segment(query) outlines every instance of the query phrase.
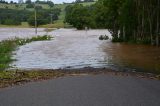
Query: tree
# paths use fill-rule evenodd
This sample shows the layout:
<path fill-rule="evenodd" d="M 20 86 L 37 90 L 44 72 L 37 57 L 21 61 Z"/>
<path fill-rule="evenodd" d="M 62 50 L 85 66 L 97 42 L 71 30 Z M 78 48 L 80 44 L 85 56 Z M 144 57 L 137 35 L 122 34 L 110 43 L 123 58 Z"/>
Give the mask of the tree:
<path fill-rule="evenodd" d="M 83 1 L 79 0 L 74 1 L 77 3 L 81 3 Z"/>
<path fill-rule="evenodd" d="M 13 4 L 15 2 L 11 1 L 10 0 L 10 4 Z"/>
<path fill-rule="evenodd" d="M 54 3 L 52 1 L 47 1 L 47 3 L 51 9 L 54 5 Z"/>
<path fill-rule="evenodd" d="M 48 23 L 46 18 L 45 20 L 42 15 L 38 14 L 37 17 L 37 26 L 47 24 Z M 29 25 L 34 26 L 35 24 L 35 16 L 33 15 L 31 15 L 28 20 Z"/>
<path fill-rule="evenodd" d="M 154 44 L 159 45 L 160 39 L 160 0 L 98 0 L 96 3 L 90 6 L 85 6 L 78 4 L 71 6 L 67 6 L 66 9 L 66 16 L 65 21 L 69 23 L 75 27 L 79 29 L 83 29 L 85 27 L 83 26 L 88 26 L 92 28 L 105 28 L 109 30 L 113 37 L 114 41 L 120 41 L 129 42 L 127 41 L 138 43 L 142 43 L 156 45 Z M 77 3 L 81 2 L 81 0 L 76 0 Z M 87 1 L 89 0 L 85 0 L 83 1 Z"/>
<path fill-rule="evenodd" d="M 84 0 L 84 2 L 94 2 L 94 0 Z"/>
<path fill-rule="evenodd" d="M 26 3 L 27 4 L 31 4 L 33 2 L 30 0 L 26 0 L 25 4 Z"/>
<path fill-rule="evenodd" d="M 90 7 L 86 7 L 81 4 L 77 4 L 73 6 L 70 6 L 72 5 L 67 6 L 65 10 L 66 10 L 66 14 L 65 21 L 69 23 L 78 29 L 84 29 L 86 27 L 91 27 L 89 26 L 94 25 L 93 21 L 94 22 L 92 19 L 94 18 L 90 17 L 90 16 L 92 12 L 90 12 Z"/>
<path fill-rule="evenodd" d="M 33 4 L 28 4 L 27 3 L 26 8 L 34 8 L 35 5 Z"/>

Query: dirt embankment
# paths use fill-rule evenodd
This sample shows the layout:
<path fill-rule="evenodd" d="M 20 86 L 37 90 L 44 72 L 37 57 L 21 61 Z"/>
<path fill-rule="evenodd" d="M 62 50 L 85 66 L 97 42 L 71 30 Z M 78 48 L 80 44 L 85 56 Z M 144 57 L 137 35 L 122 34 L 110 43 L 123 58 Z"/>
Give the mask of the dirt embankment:
<path fill-rule="evenodd" d="M 35 70 L 27 71 L 29 70 L 17 71 L 4 71 L 0 72 L 0 88 L 3 88 L 11 86 L 26 84 L 26 83 L 31 82 L 40 81 L 45 80 L 52 79 L 60 77 L 73 76 L 93 75 L 102 74 L 112 75 L 117 76 L 121 76 L 125 77 L 129 76 L 141 78 L 150 79 L 160 80 L 160 75 L 150 74 L 150 73 L 132 72 L 125 72 L 115 71 L 110 69 L 102 68 L 85 68 L 81 69 L 67 69 L 49 70 Z"/>

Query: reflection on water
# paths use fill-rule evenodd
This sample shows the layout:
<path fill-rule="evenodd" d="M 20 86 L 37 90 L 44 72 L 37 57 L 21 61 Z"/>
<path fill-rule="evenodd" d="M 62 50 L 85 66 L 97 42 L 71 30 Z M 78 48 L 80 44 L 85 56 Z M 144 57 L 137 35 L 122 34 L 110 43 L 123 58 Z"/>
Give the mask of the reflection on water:
<path fill-rule="evenodd" d="M 25 69 L 30 69 L 34 68 L 39 69 L 39 68 L 44 69 L 70 68 L 96 67 L 105 67 L 114 68 L 120 70 L 124 70 L 128 69 L 132 71 L 141 70 L 150 71 L 160 73 L 160 48 L 152 46 L 142 45 L 137 45 L 121 43 L 112 43 L 109 41 L 102 41 L 98 39 L 99 35 L 104 35 L 105 34 L 110 36 L 111 37 L 108 31 L 106 30 L 96 30 L 82 31 L 78 31 L 74 29 L 60 29 L 50 32 L 49 34 L 55 36 L 54 40 L 51 41 L 35 42 L 22 46 L 16 51 L 16 55 L 13 57 L 18 60 L 12 63 L 13 66 L 18 68 Z M 0 29 L 0 40 L 15 36 L 25 37 L 34 35 L 34 29 L 18 29 L 14 28 L 16 29 Z M 39 29 L 39 34 L 45 34 L 44 29 Z M 4 36 L 1 35 L 6 35 Z"/>

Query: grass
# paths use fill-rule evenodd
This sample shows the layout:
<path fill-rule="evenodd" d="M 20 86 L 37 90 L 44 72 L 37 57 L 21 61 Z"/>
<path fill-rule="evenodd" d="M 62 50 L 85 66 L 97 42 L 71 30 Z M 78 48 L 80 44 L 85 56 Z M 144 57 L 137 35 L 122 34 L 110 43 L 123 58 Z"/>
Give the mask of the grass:
<path fill-rule="evenodd" d="M 106 74 L 111 75 L 119 76 L 123 76 L 127 77 L 128 76 L 132 76 L 136 77 L 141 78 L 153 79 L 160 80 L 160 75 L 150 74 L 141 73 L 129 72 L 124 72 L 116 71 L 108 69 L 96 69 L 90 68 L 92 69 L 84 69 L 66 70 L 38 70 L 20 71 L 19 70 L 13 71 L 0 71 L 0 88 L 9 87 L 9 86 L 18 85 L 24 84 L 28 82 L 38 81 L 50 79 L 57 78 L 57 77 L 70 76 L 88 75 Z"/>
<path fill-rule="evenodd" d="M 85 6 L 87 6 L 95 4 L 95 2 L 87 2 L 83 3 L 79 3 Z"/>
<path fill-rule="evenodd" d="M 7 9 L 5 8 L 10 9 L 23 10 L 25 9 L 31 11 L 35 10 L 33 9 L 35 8 L 26 8 L 26 5 L 28 4 L 4 4 L 0 3 L 0 8 Z M 50 9 L 50 7 L 46 4 L 39 4 L 37 5 L 42 6 L 43 9 Z"/>
<path fill-rule="evenodd" d="M 31 42 L 36 41 L 51 40 L 52 37 L 47 35 L 43 35 L 45 36 L 38 36 L 30 38 L 25 39 L 17 38 L 9 40 L 5 40 L 1 42 L 0 43 L 0 71 L 2 70 L 6 70 L 4 69 L 9 68 L 9 63 L 13 61 L 12 56 L 12 51 L 13 51 L 19 46 L 24 45 Z"/>
<path fill-rule="evenodd" d="M 46 72 L 42 71 L 0 71 L 0 88 L 8 87 L 9 86 L 13 85 L 17 85 L 28 82 L 45 79 L 48 79 L 56 77 L 64 76 L 64 74 L 60 72 L 50 71 L 44 71 Z"/>
<path fill-rule="evenodd" d="M 0 28 L 31 28 L 33 26 L 28 26 L 30 25 L 26 22 L 22 22 L 21 25 L 4 25 L 0 24 Z"/>

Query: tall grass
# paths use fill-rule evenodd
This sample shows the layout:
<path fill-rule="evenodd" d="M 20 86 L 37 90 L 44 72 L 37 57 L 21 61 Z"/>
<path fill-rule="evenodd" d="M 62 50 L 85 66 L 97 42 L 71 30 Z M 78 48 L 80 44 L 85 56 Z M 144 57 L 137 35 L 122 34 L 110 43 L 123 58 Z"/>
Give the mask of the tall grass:
<path fill-rule="evenodd" d="M 9 68 L 9 63 L 13 61 L 12 56 L 12 51 L 13 51 L 19 46 L 24 45 L 31 42 L 36 41 L 51 40 L 52 38 L 52 37 L 48 35 L 43 35 L 45 36 L 38 36 L 30 38 L 25 39 L 17 38 L 10 40 L 5 40 L 1 42 L 0 43 L 0 71 L 2 70 L 6 70 L 4 69 Z"/>

